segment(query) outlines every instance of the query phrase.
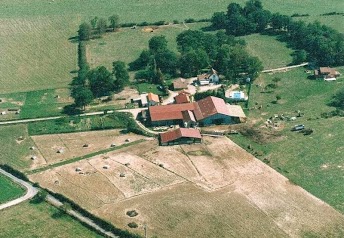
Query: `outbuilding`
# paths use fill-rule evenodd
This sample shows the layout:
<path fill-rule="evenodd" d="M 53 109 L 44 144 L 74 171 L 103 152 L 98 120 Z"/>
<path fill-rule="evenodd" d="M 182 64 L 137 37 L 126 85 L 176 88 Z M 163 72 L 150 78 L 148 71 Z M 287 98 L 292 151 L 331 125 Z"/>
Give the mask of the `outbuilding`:
<path fill-rule="evenodd" d="M 169 145 L 189 144 L 196 143 L 201 143 L 202 138 L 199 130 L 195 129 L 187 128 L 178 128 L 178 129 L 165 132 L 160 134 L 160 145 L 164 146 Z"/>

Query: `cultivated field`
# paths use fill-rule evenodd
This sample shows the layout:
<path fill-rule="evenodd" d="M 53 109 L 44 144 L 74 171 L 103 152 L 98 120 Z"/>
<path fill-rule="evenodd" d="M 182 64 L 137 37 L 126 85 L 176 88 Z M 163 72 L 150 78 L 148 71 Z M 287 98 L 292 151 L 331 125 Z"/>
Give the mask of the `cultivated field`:
<path fill-rule="evenodd" d="M 1 174 L 0 175 L 0 192 L 1 190 L 0 197 L 0 204 L 17 198 L 24 194 L 24 190 L 25 191 L 22 187 L 15 183 L 14 183 L 8 178 Z"/>
<path fill-rule="evenodd" d="M 78 237 L 82 238 L 87 237 L 93 237 L 100 238 L 101 236 L 91 231 L 69 216 L 65 215 L 55 208 L 46 203 L 36 204 L 30 204 L 29 202 L 25 202 L 11 208 L 1 211 L 0 222 L 0 238 L 14 237 L 42 237 L 51 238 Z"/>
<path fill-rule="evenodd" d="M 111 130 L 97 131 L 73 133 L 46 135 L 34 136 L 30 137 L 38 148 L 32 152 L 36 154 L 37 157 L 34 161 L 33 169 L 42 166 L 55 163 L 82 156 L 110 148 L 112 143 L 113 145 L 118 146 L 125 144 L 127 139 L 130 142 L 145 138 L 142 136 L 131 133 L 122 135 L 121 130 L 116 130 Z M 58 153 L 59 150 L 62 153 Z"/>
<path fill-rule="evenodd" d="M 323 202 L 314 197 L 248 153 L 226 138 L 205 138 L 204 145 L 188 145 L 168 147 L 159 147 L 150 141 L 145 142 L 138 147 L 116 151 L 35 174 L 29 175 L 31 179 L 52 190 L 66 195 L 99 216 L 111 221 L 120 228 L 127 229 L 127 223 L 134 221 L 139 224 L 138 232 L 143 233 L 142 225 L 147 224 L 148 234 L 163 237 L 179 236 L 186 237 L 207 237 L 216 235 L 216 237 L 246 237 L 250 236 L 263 237 L 298 237 L 307 235 L 324 236 L 344 235 L 344 216 Z M 126 211 L 134 209 L 140 214 L 133 218 L 127 216 Z"/>

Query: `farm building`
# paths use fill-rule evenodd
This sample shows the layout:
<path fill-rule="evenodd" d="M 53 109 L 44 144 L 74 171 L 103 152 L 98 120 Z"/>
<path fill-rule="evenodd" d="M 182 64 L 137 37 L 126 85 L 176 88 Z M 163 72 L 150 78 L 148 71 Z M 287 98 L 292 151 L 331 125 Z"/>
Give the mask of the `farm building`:
<path fill-rule="evenodd" d="M 155 94 L 151 93 L 146 94 L 146 93 L 144 94 L 140 94 L 140 97 L 135 99 L 131 99 L 132 103 L 138 103 L 140 107 L 154 106 L 159 104 L 160 100 L 159 101 L 159 96 Z"/>
<path fill-rule="evenodd" d="M 195 129 L 185 128 L 177 128 L 179 129 L 169 131 L 164 133 L 160 133 L 160 145 L 173 145 L 184 144 L 201 143 L 202 138 L 199 130 Z"/>
<path fill-rule="evenodd" d="M 176 104 L 189 103 L 191 102 L 191 94 L 183 90 L 184 91 L 179 92 L 177 96 L 174 97 L 175 102 Z"/>
<path fill-rule="evenodd" d="M 315 78 L 322 78 L 327 81 L 336 80 L 337 77 L 340 76 L 340 73 L 333 68 L 327 67 L 320 67 L 319 69 L 314 71 L 314 74 Z"/>
<path fill-rule="evenodd" d="M 186 103 L 182 104 L 178 104 L 162 105 L 153 107 L 149 107 L 149 111 L 148 115 L 153 126 L 172 125 L 182 124 L 183 122 L 183 118 L 182 111 L 186 111 L 189 110 L 194 111 L 195 107 L 194 103 Z"/>
<path fill-rule="evenodd" d="M 179 90 L 186 89 L 188 88 L 188 84 L 184 78 L 180 78 L 175 80 L 174 80 L 172 84 L 173 90 Z"/>
<path fill-rule="evenodd" d="M 230 124 L 232 120 L 231 119 L 230 112 L 223 99 L 211 96 L 210 96 L 198 101 L 196 105 L 197 105 L 194 111 L 197 120 L 200 124 L 201 125 L 224 124 Z"/>
<path fill-rule="evenodd" d="M 243 117 L 246 118 L 245 115 L 240 106 L 236 106 L 228 107 L 228 104 L 225 103 L 223 99 L 211 96 L 195 102 L 191 103 L 173 104 L 160 106 L 150 107 L 148 112 L 148 116 L 152 125 L 154 126 L 169 125 L 183 125 L 186 127 L 191 127 L 196 125 L 196 123 L 203 126 L 215 124 L 228 124 L 240 122 L 239 118 Z M 229 111 L 233 109 L 233 112 Z"/>

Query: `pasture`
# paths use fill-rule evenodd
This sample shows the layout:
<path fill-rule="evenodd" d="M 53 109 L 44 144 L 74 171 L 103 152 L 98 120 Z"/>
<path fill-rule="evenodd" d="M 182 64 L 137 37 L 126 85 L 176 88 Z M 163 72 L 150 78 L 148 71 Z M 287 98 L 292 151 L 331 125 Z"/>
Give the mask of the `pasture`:
<path fill-rule="evenodd" d="M 139 228 L 133 231 L 143 234 L 143 224 L 147 224 L 148 235 L 162 237 L 180 236 L 189 237 L 208 237 L 215 234 L 219 237 L 232 236 L 270 236 L 277 237 L 300 236 L 311 234 L 318 236 L 326 236 L 334 234 L 344 234 L 344 216 L 329 206 L 308 193 L 254 157 L 226 138 L 205 138 L 203 145 L 188 145 L 165 147 L 160 147 L 150 141 L 145 142 L 141 145 L 96 156 L 88 159 L 30 175 L 30 179 L 56 192 L 64 194 L 95 214 L 112 222 L 120 228 L 127 229 L 127 224 L 133 221 L 139 224 Z M 127 210 L 136 210 L 139 215 L 130 219 L 126 214 Z"/>
<path fill-rule="evenodd" d="M 25 202 L 11 208 L 1 211 L 0 222 L 0 228 L 1 232 L 0 237 L 14 237 L 12 238 L 21 237 L 44 237 L 51 238 L 60 237 L 58 238 L 67 237 L 78 237 L 82 238 L 87 237 L 93 237 L 100 238 L 101 236 L 85 227 L 77 221 L 73 219 L 69 216 L 62 213 L 56 208 L 44 202 L 39 204 L 30 204 L 29 202 Z"/>
<path fill-rule="evenodd" d="M 260 132 L 256 136 L 246 137 L 239 135 L 230 136 L 232 139 L 244 148 L 253 147 L 252 153 L 259 152 L 260 158 L 292 181 L 326 202 L 343 213 L 344 209 L 344 195 L 340 193 L 343 182 L 342 172 L 344 167 L 343 160 L 343 117 L 322 118 L 321 113 L 329 112 L 335 109 L 327 105 L 336 91 L 344 86 L 343 77 L 334 82 L 328 82 L 321 80 L 313 80 L 307 79 L 308 74 L 304 72 L 302 68 L 282 73 L 264 74 L 252 85 L 249 116 L 249 123 Z M 313 129 L 313 134 L 305 136 L 301 133 L 289 131 L 295 124 L 304 124 L 306 128 Z M 276 127 L 271 127 L 265 120 L 282 114 L 286 117 L 296 116 L 296 121 L 275 119 Z M 265 86 L 272 83 L 275 77 L 282 79 L 277 84 L 277 89 L 264 90 Z M 276 102 L 276 95 L 280 95 L 281 99 Z M 302 117 L 298 117 L 297 111 L 301 112 Z M 261 105 L 263 109 L 256 109 Z M 263 137 L 268 134 L 269 139 Z M 340 66 L 339 71 L 344 69 Z"/>
<path fill-rule="evenodd" d="M 0 197 L 0 204 L 17 198 L 23 195 L 24 195 L 24 192 L 26 190 L 19 185 L 13 182 L 8 178 L 5 176 L 1 174 L 0 175 L 0 192 L 1 190 Z"/>
<path fill-rule="evenodd" d="M 155 1 L 151 0 L 142 2 L 133 0 L 123 2 L 118 0 L 114 1 L 107 0 L 98 2 L 88 0 L 80 2 L 76 0 L 66 1 L 55 1 L 29 0 L 24 2 L 17 0 L 6 0 L 1 2 L 0 15 L 0 42 L 2 46 L 0 66 L 1 75 L 0 80 L 1 86 L 0 93 L 20 92 L 67 87 L 74 75 L 72 72 L 77 69 L 76 45 L 67 39 L 75 36 L 79 25 L 82 21 L 89 20 L 95 16 L 107 17 L 113 14 L 118 14 L 122 22 L 151 22 L 163 20 L 170 21 L 177 20 L 182 21 L 187 18 L 210 18 L 214 11 L 226 11 L 227 6 L 230 2 L 223 0 L 212 2 L 209 8 L 209 1 L 204 0 L 198 1 L 182 1 L 178 0 L 164 1 Z M 339 0 L 332 0 L 330 5 L 328 1 L 305 1 L 299 2 L 278 0 L 278 1 L 269 0 L 264 2 L 264 7 L 271 11 L 290 15 L 294 13 L 304 14 L 308 13 L 317 20 L 318 15 L 343 9 L 343 2 Z M 123 42 L 133 41 L 137 42 L 139 39 L 131 38 L 123 34 L 120 39 L 124 39 L 115 48 L 125 53 Z M 333 24 L 333 20 L 325 20 L 337 28 L 340 24 Z M 245 0 L 235 1 L 243 4 Z M 327 19 L 339 19 L 335 16 Z M 111 57 L 110 62 L 116 59 Z M 138 45 L 142 45 L 139 40 Z"/>

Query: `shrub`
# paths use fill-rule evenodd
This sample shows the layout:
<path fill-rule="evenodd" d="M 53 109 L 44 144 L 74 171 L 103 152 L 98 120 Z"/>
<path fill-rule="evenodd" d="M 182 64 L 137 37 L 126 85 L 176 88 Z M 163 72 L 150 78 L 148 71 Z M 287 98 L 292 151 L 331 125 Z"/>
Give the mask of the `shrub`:
<path fill-rule="evenodd" d="M 195 21 L 195 19 L 191 18 L 187 18 L 189 19 L 185 19 L 185 23 L 194 23 Z"/>
<path fill-rule="evenodd" d="M 127 225 L 131 228 L 137 228 L 138 227 L 137 223 L 133 222 L 131 222 Z"/>

